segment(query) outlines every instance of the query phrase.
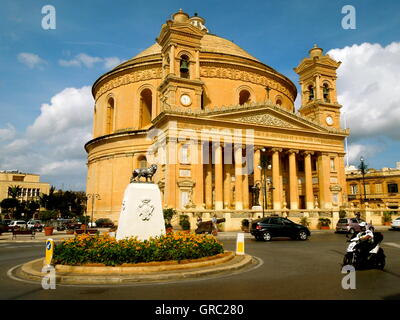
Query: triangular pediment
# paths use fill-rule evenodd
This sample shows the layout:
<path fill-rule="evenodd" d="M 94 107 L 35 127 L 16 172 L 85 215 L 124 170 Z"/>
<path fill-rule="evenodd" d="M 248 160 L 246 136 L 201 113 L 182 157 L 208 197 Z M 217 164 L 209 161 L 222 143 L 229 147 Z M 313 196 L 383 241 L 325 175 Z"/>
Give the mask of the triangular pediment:
<path fill-rule="evenodd" d="M 199 36 L 203 36 L 204 34 L 204 32 L 203 32 L 196 27 L 190 24 L 186 23 L 181 23 L 183 24 L 174 24 L 171 28 L 171 30 L 183 33 L 188 33 L 193 35 L 194 34 Z"/>
<path fill-rule="evenodd" d="M 297 115 L 289 112 L 278 107 L 267 106 L 249 109 L 228 112 L 216 113 L 209 116 L 214 119 L 218 119 L 241 123 L 244 124 L 253 124 L 268 127 L 274 127 L 298 130 L 303 130 L 319 132 L 328 132 L 328 130 L 318 124 Z"/>

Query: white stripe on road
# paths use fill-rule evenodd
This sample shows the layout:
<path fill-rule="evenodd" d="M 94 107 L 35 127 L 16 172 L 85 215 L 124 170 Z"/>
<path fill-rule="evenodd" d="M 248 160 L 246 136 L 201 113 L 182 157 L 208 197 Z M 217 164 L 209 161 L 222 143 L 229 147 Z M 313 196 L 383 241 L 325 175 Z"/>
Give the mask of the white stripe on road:
<path fill-rule="evenodd" d="M 390 242 L 386 242 L 382 244 L 390 246 L 397 248 L 400 248 L 400 244 Z"/>

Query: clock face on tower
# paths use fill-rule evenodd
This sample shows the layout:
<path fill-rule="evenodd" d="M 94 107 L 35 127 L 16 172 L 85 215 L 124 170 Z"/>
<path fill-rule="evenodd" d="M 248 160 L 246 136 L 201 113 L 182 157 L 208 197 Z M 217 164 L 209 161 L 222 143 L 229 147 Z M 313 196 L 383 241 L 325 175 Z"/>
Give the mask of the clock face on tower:
<path fill-rule="evenodd" d="M 180 98 L 180 100 L 181 104 L 185 106 L 189 106 L 191 104 L 191 100 L 190 96 L 186 94 L 182 94 Z"/>
<path fill-rule="evenodd" d="M 326 122 L 328 125 L 332 125 L 333 123 L 333 118 L 331 116 L 327 116 L 326 118 Z"/>

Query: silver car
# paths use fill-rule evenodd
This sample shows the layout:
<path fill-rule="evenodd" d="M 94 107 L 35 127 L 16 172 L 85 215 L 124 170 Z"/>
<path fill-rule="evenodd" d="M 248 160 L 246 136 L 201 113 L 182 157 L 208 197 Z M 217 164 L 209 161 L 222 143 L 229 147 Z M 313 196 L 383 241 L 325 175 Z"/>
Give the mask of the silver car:
<path fill-rule="evenodd" d="M 391 225 L 392 229 L 396 230 L 400 230 L 400 217 L 396 218 L 396 219 L 392 221 Z"/>

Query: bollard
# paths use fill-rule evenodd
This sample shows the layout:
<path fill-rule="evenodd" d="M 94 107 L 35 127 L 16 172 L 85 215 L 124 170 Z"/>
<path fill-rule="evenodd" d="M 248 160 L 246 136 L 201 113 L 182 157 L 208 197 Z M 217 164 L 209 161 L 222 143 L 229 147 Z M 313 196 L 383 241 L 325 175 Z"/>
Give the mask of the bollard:
<path fill-rule="evenodd" d="M 244 255 L 244 233 L 239 233 L 237 234 L 236 251 L 236 255 Z"/>
<path fill-rule="evenodd" d="M 52 257 L 53 257 L 54 243 L 53 238 L 52 240 L 51 238 L 46 240 L 45 255 L 45 265 L 49 266 L 51 265 Z"/>

